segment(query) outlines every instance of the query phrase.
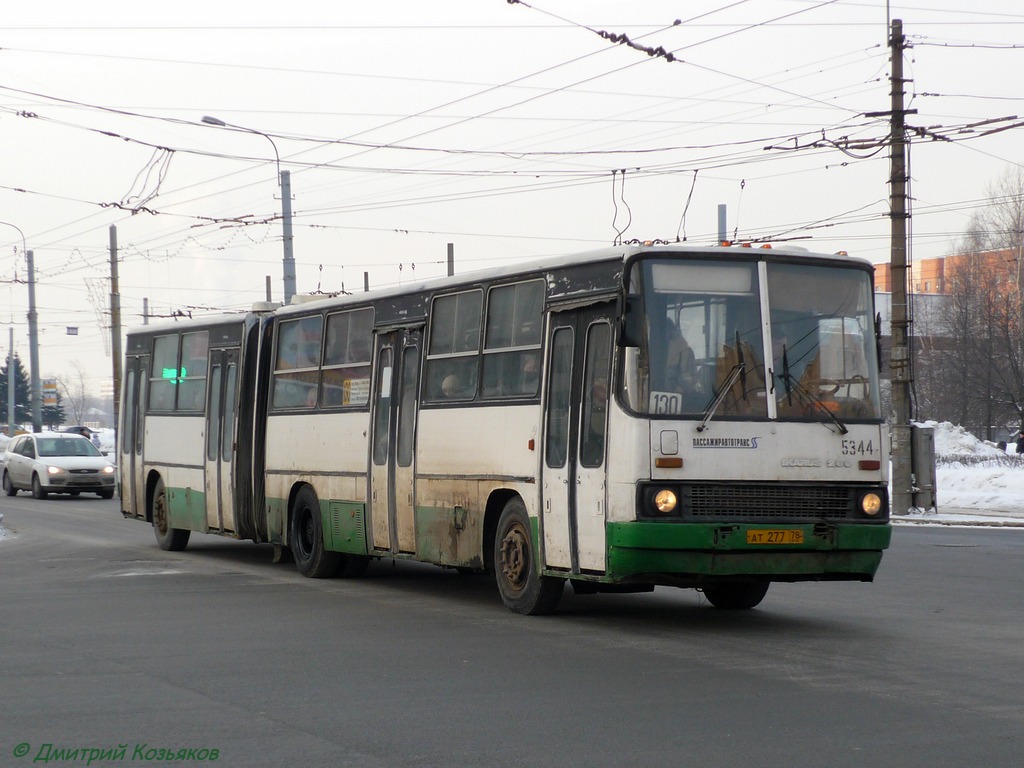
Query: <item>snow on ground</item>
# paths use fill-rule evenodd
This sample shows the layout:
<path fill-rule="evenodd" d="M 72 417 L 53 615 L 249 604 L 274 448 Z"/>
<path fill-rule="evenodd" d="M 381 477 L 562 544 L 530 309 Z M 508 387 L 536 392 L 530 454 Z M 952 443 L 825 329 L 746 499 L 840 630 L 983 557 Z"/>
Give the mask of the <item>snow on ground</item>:
<path fill-rule="evenodd" d="M 1024 520 L 1024 455 L 1017 456 L 1012 442 L 1005 451 L 991 443 L 980 440 L 959 426 L 946 422 L 921 422 L 922 426 L 934 428 L 936 463 L 937 510 L 923 511 L 910 517 L 938 517 L 945 521 L 955 522 L 960 516 L 966 516 L 978 521 L 979 516 L 996 520 Z"/>

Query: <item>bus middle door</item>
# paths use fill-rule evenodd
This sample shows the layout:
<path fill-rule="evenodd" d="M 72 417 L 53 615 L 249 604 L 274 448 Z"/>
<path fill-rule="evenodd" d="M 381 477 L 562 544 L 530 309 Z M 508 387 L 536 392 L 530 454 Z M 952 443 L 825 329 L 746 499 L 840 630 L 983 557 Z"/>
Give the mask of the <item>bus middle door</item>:
<path fill-rule="evenodd" d="M 545 446 L 543 468 L 543 524 L 546 566 L 571 570 L 571 572 L 605 572 L 606 470 L 607 425 L 611 367 L 612 331 L 610 306 L 600 306 L 553 313 L 549 330 L 549 358 L 545 400 Z"/>
<path fill-rule="evenodd" d="M 374 394 L 370 472 L 370 507 L 373 549 L 395 552 L 412 553 L 416 551 L 415 523 L 414 450 L 417 415 L 421 328 L 397 330 L 379 334 L 377 344 L 377 375 Z"/>
<path fill-rule="evenodd" d="M 234 453 L 234 433 L 237 409 L 238 349 L 212 349 L 210 355 L 208 402 L 206 411 L 205 488 L 207 523 L 208 529 L 234 532 L 236 528 L 232 472 Z"/>

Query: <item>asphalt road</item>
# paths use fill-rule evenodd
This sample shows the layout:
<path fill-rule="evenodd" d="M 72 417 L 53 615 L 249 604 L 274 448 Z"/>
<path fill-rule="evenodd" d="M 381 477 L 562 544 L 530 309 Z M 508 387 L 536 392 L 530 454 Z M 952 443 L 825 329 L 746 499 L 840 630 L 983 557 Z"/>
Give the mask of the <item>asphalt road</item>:
<path fill-rule="evenodd" d="M 10 536 L 0 542 L 0 765 L 86 764 L 86 749 L 94 765 L 363 766 L 745 766 L 928 766 L 1021 766 L 1024 752 L 1024 603 L 1021 584 L 1024 530 L 899 527 L 874 584 L 773 585 L 759 609 L 742 613 L 713 610 L 695 591 L 660 589 L 648 595 L 565 596 L 558 615 L 526 618 L 505 611 L 490 579 L 412 564 L 376 563 L 362 580 L 305 580 L 288 564 L 272 565 L 270 547 L 194 535 L 187 552 L 166 554 L 157 548 L 149 526 L 120 518 L 115 503 L 92 498 L 36 500 L 20 495 L 0 502 Z"/>

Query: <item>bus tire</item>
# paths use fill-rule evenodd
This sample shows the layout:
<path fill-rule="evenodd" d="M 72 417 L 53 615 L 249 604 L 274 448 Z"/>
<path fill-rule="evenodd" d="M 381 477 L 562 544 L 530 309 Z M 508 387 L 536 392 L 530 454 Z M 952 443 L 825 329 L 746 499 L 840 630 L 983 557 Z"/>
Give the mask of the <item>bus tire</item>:
<path fill-rule="evenodd" d="M 341 562 L 341 553 L 327 551 L 324 547 L 321 515 L 319 502 L 315 493 L 310 487 L 305 486 L 297 493 L 290 516 L 290 546 L 297 568 L 302 575 L 312 578 L 328 578 L 336 573 Z"/>
<path fill-rule="evenodd" d="M 181 551 L 185 549 L 190 537 L 190 530 L 173 528 L 169 527 L 167 498 L 164 483 L 158 480 L 153 492 L 151 515 L 156 540 L 161 549 L 167 551 Z"/>
<path fill-rule="evenodd" d="M 18 490 L 13 484 L 8 472 L 5 470 L 3 474 L 3 489 L 7 496 L 17 496 Z"/>
<path fill-rule="evenodd" d="M 540 615 L 551 613 L 559 602 L 564 586 L 564 580 L 541 575 L 525 505 L 518 496 L 507 502 L 499 519 L 494 542 L 494 567 L 497 586 L 505 606 L 513 612 L 528 615 Z"/>
<path fill-rule="evenodd" d="M 715 608 L 731 610 L 742 610 L 754 608 L 762 601 L 769 587 L 770 582 L 763 580 L 749 582 L 727 583 L 705 586 L 702 590 L 706 598 Z"/>

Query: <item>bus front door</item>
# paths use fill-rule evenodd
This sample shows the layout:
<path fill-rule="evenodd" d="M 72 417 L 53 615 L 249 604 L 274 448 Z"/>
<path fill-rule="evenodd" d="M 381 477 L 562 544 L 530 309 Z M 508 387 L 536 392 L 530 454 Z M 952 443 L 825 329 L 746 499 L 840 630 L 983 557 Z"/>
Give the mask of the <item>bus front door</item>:
<path fill-rule="evenodd" d="M 418 390 L 421 329 L 398 329 L 377 336 L 377 375 L 374 394 L 370 472 L 370 509 L 373 549 L 414 554 L 416 550 L 414 505 L 414 444 L 418 405 Z"/>
<path fill-rule="evenodd" d="M 205 491 L 207 526 L 211 530 L 232 532 L 236 530 L 232 476 L 237 410 L 238 349 L 212 349 L 210 354 L 209 379 L 206 414 L 205 477 Z"/>
<path fill-rule="evenodd" d="M 148 379 L 148 357 L 129 357 L 126 363 L 123 410 L 120 416 L 122 423 L 120 434 L 120 456 L 118 461 L 121 487 L 120 491 L 122 512 L 134 517 L 145 519 L 147 511 L 143 462 L 146 398 Z"/>
<path fill-rule="evenodd" d="M 554 313 L 549 328 L 549 357 L 546 380 L 544 458 L 542 473 L 544 550 L 546 566 L 576 572 L 601 573 L 605 572 L 606 470 L 607 429 L 612 347 L 611 307 L 603 306 Z"/>

